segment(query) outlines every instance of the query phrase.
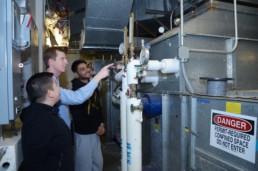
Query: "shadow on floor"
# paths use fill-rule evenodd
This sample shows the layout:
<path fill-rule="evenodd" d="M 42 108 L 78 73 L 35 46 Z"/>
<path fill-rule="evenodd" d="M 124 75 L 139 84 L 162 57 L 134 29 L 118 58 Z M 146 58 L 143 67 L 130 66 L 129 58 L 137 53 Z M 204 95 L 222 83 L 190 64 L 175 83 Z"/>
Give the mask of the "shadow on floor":
<path fill-rule="evenodd" d="M 121 155 L 120 148 L 118 144 L 114 142 L 110 142 L 108 143 L 104 143 L 106 144 L 102 146 L 102 150 L 104 161 L 103 171 L 120 171 L 121 169 Z"/>

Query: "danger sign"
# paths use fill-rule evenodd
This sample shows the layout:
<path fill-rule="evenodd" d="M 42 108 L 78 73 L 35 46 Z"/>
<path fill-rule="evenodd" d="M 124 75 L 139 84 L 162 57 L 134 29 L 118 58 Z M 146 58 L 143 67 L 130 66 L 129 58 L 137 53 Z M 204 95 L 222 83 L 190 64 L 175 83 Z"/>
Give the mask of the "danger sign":
<path fill-rule="evenodd" d="M 238 115 L 222 111 L 212 110 L 211 113 L 211 118 L 210 141 L 210 145 L 222 150 L 239 157 L 250 162 L 255 163 L 256 140 L 256 126 L 257 118 L 255 117 L 240 115 Z"/>

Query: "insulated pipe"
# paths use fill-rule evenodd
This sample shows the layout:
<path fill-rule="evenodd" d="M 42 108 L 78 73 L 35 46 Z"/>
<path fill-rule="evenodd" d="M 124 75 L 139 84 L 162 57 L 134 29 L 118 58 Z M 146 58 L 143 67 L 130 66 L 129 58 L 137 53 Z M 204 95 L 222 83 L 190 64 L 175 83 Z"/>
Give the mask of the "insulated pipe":
<path fill-rule="evenodd" d="M 154 71 L 152 70 L 156 71 L 160 70 L 162 67 L 162 63 L 160 61 L 156 60 L 150 60 L 149 59 L 148 64 L 146 69 L 149 71 Z"/>
<path fill-rule="evenodd" d="M 126 108 L 127 112 L 127 166 L 128 171 L 142 171 L 142 119 L 142 111 L 137 109 L 133 109 L 133 107 L 140 106 L 141 102 L 141 100 L 134 97 L 132 98 L 127 99 L 127 104 Z"/>
<path fill-rule="evenodd" d="M 175 73 L 175 74 L 179 73 L 179 60 L 177 59 L 164 59 L 160 61 L 160 62 L 156 60 L 149 60 L 148 63 L 147 67 L 147 71 L 156 71 L 161 70 L 162 73 Z"/>
<path fill-rule="evenodd" d="M 179 60 L 175 59 L 164 59 L 162 60 L 161 61 L 162 65 L 161 72 L 164 73 L 178 73 L 179 71 Z"/>
<path fill-rule="evenodd" d="M 119 82 L 123 81 L 122 80 L 122 78 L 124 74 L 123 70 L 121 70 L 121 71 L 115 74 L 114 79 Z"/>
<path fill-rule="evenodd" d="M 140 61 L 138 60 L 131 60 L 127 65 L 127 81 L 128 85 L 133 84 L 138 84 L 137 71 L 137 70 L 136 66 L 140 66 Z"/>
<path fill-rule="evenodd" d="M 142 110 L 138 109 L 141 103 L 141 100 L 136 98 L 136 94 L 135 85 L 139 83 L 138 82 L 137 74 L 139 74 L 139 70 L 140 62 L 139 60 L 131 60 L 127 65 L 126 69 L 127 71 L 127 84 L 130 88 L 129 97 L 132 97 L 127 99 L 126 106 L 126 132 L 127 138 L 126 136 L 127 148 L 127 170 L 130 171 L 141 171 L 142 169 L 142 115 Z"/>
<path fill-rule="evenodd" d="M 158 75 L 158 71 L 146 71 L 146 72 L 145 76 L 141 79 L 141 83 L 152 83 L 153 86 L 156 86 L 158 83 L 159 79 Z"/>
<path fill-rule="evenodd" d="M 133 33 L 134 27 L 134 13 L 131 13 L 130 19 L 129 30 L 129 38 L 130 52 L 130 59 L 134 57 L 134 31 Z"/>
<path fill-rule="evenodd" d="M 115 74 L 114 79 L 119 82 L 123 81 L 122 80 L 123 70 L 125 66 L 122 64 L 116 63 L 115 65 L 114 63 L 113 70 Z"/>
<path fill-rule="evenodd" d="M 123 68 L 122 85 L 122 90 L 120 93 L 120 120 L 121 138 L 121 167 L 122 171 L 127 171 L 127 144 L 126 146 L 127 140 L 127 135 L 126 131 L 127 127 L 126 114 L 126 108 L 127 98 L 126 94 L 128 87 L 126 74 Z"/>

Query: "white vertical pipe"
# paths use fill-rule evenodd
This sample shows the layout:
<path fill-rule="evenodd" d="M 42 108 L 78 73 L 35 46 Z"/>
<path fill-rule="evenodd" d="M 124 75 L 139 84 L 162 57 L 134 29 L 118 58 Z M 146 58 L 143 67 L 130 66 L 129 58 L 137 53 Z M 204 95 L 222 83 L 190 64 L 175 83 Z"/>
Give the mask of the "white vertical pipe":
<path fill-rule="evenodd" d="M 129 44 L 133 43 L 133 32 L 134 24 L 133 21 L 134 23 L 134 18 L 132 17 L 134 17 L 133 13 L 132 13 L 129 20 Z"/>
<path fill-rule="evenodd" d="M 132 60 L 128 63 L 127 68 L 127 81 L 128 85 L 133 84 L 138 84 L 138 78 L 136 76 L 137 70 L 135 66 L 137 65 L 141 65 L 140 64 L 139 60 Z"/>
<path fill-rule="evenodd" d="M 131 109 L 131 105 L 135 106 L 139 106 L 141 102 L 141 100 L 134 97 L 132 98 L 127 99 L 127 108 L 126 106 L 127 114 L 127 161 L 128 171 L 142 171 L 142 111 L 140 110 L 136 110 L 132 111 Z"/>
<path fill-rule="evenodd" d="M 130 16 L 129 31 L 129 38 L 130 52 L 130 59 L 133 58 L 134 58 L 134 15 L 132 12 Z"/>
<path fill-rule="evenodd" d="M 121 163 L 121 167 L 122 171 L 127 171 L 127 138 L 126 129 L 127 125 L 126 120 L 126 106 L 127 98 L 126 94 L 128 87 L 126 74 L 123 70 L 122 83 L 122 91 L 120 93 L 120 117 L 121 141 L 121 158 L 122 156 Z"/>
<path fill-rule="evenodd" d="M 127 33 L 128 35 L 128 30 L 126 26 L 124 29 L 124 55 L 125 59 L 124 64 L 126 64 L 128 60 L 128 38 Z"/>

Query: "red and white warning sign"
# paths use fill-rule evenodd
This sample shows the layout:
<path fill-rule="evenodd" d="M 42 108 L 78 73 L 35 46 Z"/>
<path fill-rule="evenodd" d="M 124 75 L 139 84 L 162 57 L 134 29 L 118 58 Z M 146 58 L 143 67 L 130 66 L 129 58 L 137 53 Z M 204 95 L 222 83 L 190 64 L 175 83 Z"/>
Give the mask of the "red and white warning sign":
<path fill-rule="evenodd" d="M 255 163 L 256 141 L 256 128 L 257 118 L 249 116 L 235 114 L 216 110 L 211 110 L 211 118 L 210 141 L 210 145 L 229 153 L 239 157 L 250 162 Z"/>

